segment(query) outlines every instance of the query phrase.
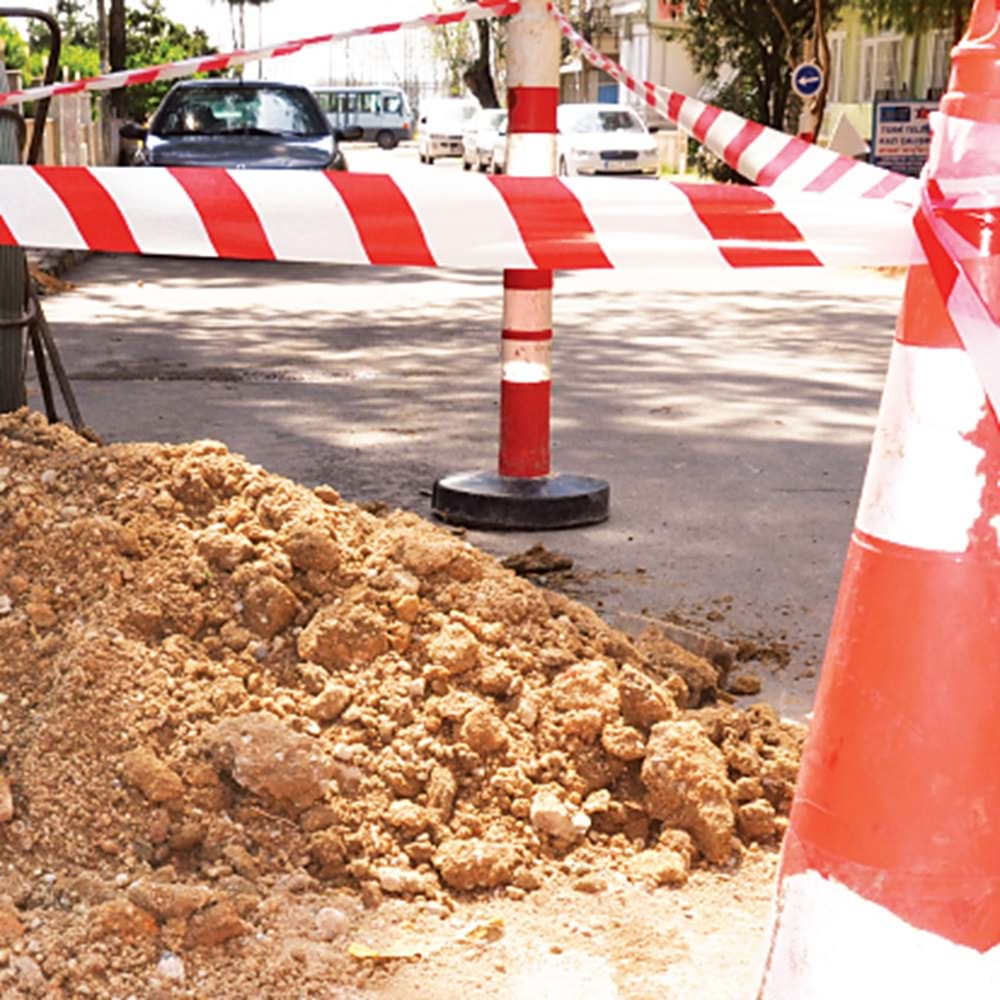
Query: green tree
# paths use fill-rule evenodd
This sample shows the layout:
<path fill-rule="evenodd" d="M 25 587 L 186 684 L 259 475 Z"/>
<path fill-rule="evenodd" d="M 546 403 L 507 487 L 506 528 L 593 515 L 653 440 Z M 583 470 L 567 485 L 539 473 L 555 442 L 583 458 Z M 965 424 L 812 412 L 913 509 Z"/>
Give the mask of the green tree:
<path fill-rule="evenodd" d="M 27 82 L 37 82 L 43 78 L 48 51 L 40 46 L 48 46 L 48 30 L 38 30 L 34 22 L 29 30 L 32 47 L 9 22 L 0 18 L 0 44 L 5 50 L 4 61 L 8 69 L 21 70 Z M 99 62 L 96 51 L 80 43 L 79 39 L 87 37 L 85 33 L 73 30 L 68 32 L 62 48 L 60 64 L 72 78 L 96 75 L 99 71 Z"/>
<path fill-rule="evenodd" d="M 801 104 L 791 89 L 791 70 L 802 57 L 814 57 L 822 64 L 828 57 L 825 32 L 847 0 L 687 0 L 684 24 L 668 31 L 682 40 L 699 75 L 717 88 L 713 100 L 716 105 L 773 128 L 796 132 Z M 736 179 L 736 175 L 707 151 L 698 150 L 697 161 L 717 179 Z"/>
<path fill-rule="evenodd" d="M 461 96 L 465 88 L 465 78 L 466 68 L 476 59 L 476 50 L 469 24 L 465 21 L 452 25 L 437 26 L 430 28 L 430 42 L 435 61 L 444 66 L 446 72 L 445 83 L 449 96 Z"/>
<path fill-rule="evenodd" d="M 144 0 L 140 7 L 128 9 L 126 13 L 126 68 L 136 68 L 181 60 L 201 55 L 213 54 L 216 50 L 209 44 L 206 32 L 199 28 L 190 29 L 166 16 L 162 0 Z M 146 120 L 172 86 L 172 81 L 164 81 L 130 88 L 122 92 L 126 95 L 125 116 L 138 121 Z"/>
<path fill-rule="evenodd" d="M 127 8 L 120 0 L 112 0 L 110 23 L 118 16 L 124 16 L 124 32 L 125 52 L 123 57 L 111 47 L 112 69 L 144 67 L 214 53 L 202 28 L 191 29 L 167 18 L 162 0 L 142 0 L 140 5 Z M 91 17 L 88 5 L 77 0 L 60 0 L 56 13 L 64 32 L 60 64 L 72 76 L 94 76 L 100 73 L 99 37 L 96 18 Z M 118 115 L 142 121 L 149 115 L 172 85 L 170 80 L 117 91 L 119 98 Z M 41 78 L 48 55 L 47 49 L 33 48 L 28 61 L 28 68 L 33 79 Z M 40 33 L 39 42 L 47 46 L 49 37 Z"/>
<path fill-rule="evenodd" d="M 63 46 L 75 46 L 81 48 L 98 48 L 98 32 L 97 23 L 90 11 L 91 4 L 81 0 L 58 0 L 52 7 L 52 13 L 56 18 L 60 26 Z M 33 20 L 29 32 L 32 49 L 46 48 L 49 44 L 49 30 L 42 22 Z"/>
<path fill-rule="evenodd" d="M 0 59 L 8 70 L 24 70 L 28 62 L 28 45 L 16 29 L 6 20 L 0 17 Z"/>
<path fill-rule="evenodd" d="M 961 39 L 968 22 L 973 0 L 858 0 L 867 23 L 883 29 L 893 29 L 907 33 L 918 34 L 934 29 L 951 28 L 955 44 Z"/>

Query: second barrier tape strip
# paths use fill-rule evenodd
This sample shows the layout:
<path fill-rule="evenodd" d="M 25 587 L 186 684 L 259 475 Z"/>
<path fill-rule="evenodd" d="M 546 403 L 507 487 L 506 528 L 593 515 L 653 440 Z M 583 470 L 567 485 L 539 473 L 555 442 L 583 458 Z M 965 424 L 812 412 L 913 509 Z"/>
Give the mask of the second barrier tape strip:
<path fill-rule="evenodd" d="M 361 27 L 257 48 L 203 56 L 154 66 L 130 69 L 75 81 L 0 93 L 0 107 L 18 105 L 26 102 L 90 91 L 103 91 L 148 84 L 156 81 L 176 79 L 200 73 L 218 72 L 266 59 L 278 58 L 297 53 L 308 47 L 361 37 L 385 34 L 407 29 L 449 25 L 461 22 L 517 14 L 521 8 L 518 0 L 480 0 L 475 4 L 453 11 L 436 11 L 411 19 Z"/>
<path fill-rule="evenodd" d="M 1000 241 L 997 218 L 1000 195 L 996 178 L 989 173 L 1000 137 L 1000 126 L 971 121 L 935 113 L 932 117 L 933 142 L 920 209 L 915 221 L 916 231 L 952 323 L 975 368 L 996 416 L 1000 414 L 1000 323 L 990 304 L 996 307 Z"/>
<path fill-rule="evenodd" d="M 142 169 L 0 166 L 0 244 L 141 254 L 379 265 L 498 269 L 657 268 L 664 274 L 664 287 L 685 287 L 684 272 L 697 267 L 722 271 L 755 267 L 900 266 L 912 263 L 917 250 L 908 206 L 875 201 L 859 214 L 856 201 L 743 187 L 659 182 L 609 185 L 599 179 L 448 176 L 432 171 L 396 176 L 311 171 L 231 170 L 211 168 L 154 168 Z"/>

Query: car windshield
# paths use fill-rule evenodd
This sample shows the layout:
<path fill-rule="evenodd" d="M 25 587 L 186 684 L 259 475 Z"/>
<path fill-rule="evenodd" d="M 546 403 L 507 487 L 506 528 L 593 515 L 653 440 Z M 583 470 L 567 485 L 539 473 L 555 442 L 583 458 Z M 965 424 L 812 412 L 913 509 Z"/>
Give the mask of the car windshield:
<path fill-rule="evenodd" d="M 457 104 L 441 104 L 428 109 L 427 117 L 430 121 L 444 125 L 455 124 L 463 124 L 471 119 L 476 113 L 477 109 L 473 106 Z"/>
<path fill-rule="evenodd" d="M 183 135 L 270 135 L 312 137 L 328 134 L 328 129 L 321 115 L 304 93 L 293 89 L 239 86 L 227 87 L 186 88 L 174 92 L 153 122 L 153 133 L 160 136 Z"/>
<path fill-rule="evenodd" d="M 582 113 L 570 121 L 567 131 L 578 133 L 616 132 L 621 131 L 640 133 L 644 131 L 642 124 L 632 111 L 626 110 L 613 109 L 611 110 L 595 110 Z"/>

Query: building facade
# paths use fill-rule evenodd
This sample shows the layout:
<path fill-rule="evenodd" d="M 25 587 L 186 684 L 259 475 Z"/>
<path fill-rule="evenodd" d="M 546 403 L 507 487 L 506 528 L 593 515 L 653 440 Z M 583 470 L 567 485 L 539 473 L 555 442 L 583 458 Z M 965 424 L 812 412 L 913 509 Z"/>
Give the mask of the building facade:
<path fill-rule="evenodd" d="M 828 101 L 821 136 L 829 136 L 842 116 L 846 117 L 861 136 L 870 140 L 874 102 L 878 100 L 938 100 L 947 86 L 953 37 L 950 29 L 934 30 L 917 35 L 880 31 L 864 24 L 859 11 L 851 8 L 828 33 L 831 55 Z"/>
<path fill-rule="evenodd" d="M 871 136 L 873 105 L 876 100 L 899 99 L 934 100 L 941 96 L 947 84 L 953 38 L 950 29 L 933 30 L 917 35 L 883 31 L 865 24 L 858 8 L 849 6 L 839 22 L 828 30 L 831 61 L 827 106 L 820 132 L 821 141 L 828 140 L 842 117 L 866 140 Z M 676 35 L 683 29 L 683 5 L 674 0 L 610 0 L 609 32 L 594 40 L 595 47 L 619 62 L 632 75 L 692 96 L 712 99 L 703 82 L 695 73 L 685 47 Z M 602 101 L 642 104 L 607 76 L 575 60 L 563 67 L 563 101 Z"/>

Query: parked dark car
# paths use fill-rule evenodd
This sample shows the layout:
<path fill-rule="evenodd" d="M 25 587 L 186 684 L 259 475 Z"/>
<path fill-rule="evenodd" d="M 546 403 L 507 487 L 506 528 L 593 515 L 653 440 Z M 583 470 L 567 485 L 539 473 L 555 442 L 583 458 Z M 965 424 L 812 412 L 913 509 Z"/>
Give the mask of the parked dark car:
<path fill-rule="evenodd" d="M 346 170 L 346 161 L 337 144 L 338 138 L 355 138 L 348 133 L 335 133 L 311 92 L 305 87 L 265 81 L 209 80 L 180 82 L 171 89 L 154 114 L 147 129 L 132 122 L 121 128 L 121 138 L 144 142 L 132 162 L 142 165 L 165 166 L 210 166 L 232 168 L 304 168 Z"/>

